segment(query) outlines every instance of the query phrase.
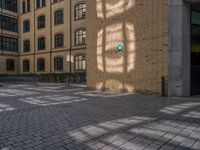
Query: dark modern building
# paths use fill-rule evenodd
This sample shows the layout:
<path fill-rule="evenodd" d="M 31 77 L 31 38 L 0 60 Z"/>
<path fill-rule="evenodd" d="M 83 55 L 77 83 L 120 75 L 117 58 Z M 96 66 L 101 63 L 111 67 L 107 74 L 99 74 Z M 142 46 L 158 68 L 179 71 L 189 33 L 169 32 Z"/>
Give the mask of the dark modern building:
<path fill-rule="evenodd" d="M 18 72 L 18 12 L 18 1 L 16 0 L 0 0 L 0 69 L 0 74 L 13 74 L 17 72 Z"/>

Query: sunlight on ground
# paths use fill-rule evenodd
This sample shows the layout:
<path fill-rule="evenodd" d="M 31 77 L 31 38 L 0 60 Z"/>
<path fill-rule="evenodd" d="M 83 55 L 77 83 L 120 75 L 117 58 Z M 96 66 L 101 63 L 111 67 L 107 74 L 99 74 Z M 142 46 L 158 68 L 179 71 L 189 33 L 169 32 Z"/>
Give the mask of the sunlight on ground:
<path fill-rule="evenodd" d="M 30 97 L 22 99 L 19 99 L 20 101 L 36 105 L 43 106 L 57 105 L 62 104 L 67 104 L 79 102 L 88 100 L 85 98 L 83 98 L 71 96 L 53 95 L 50 95 L 48 96 L 42 96 Z"/>
<path fill-rule="evenodd" d="M 138 116 L 133 117 L 125 118 L 113 120 L 101 123 L 98 124 L 85 126 L 73 131 L 70 131 L 68 134 L 73 138 L 79 142 L 86 142 L 87 146 L 94 149 L 98 148 L 101 146 L 109 145 L 110 149 L 111 147 L 114 148 L 119 146 L 120 142 L 112 142 L 115 141 L 126 141 L 126 140 L 128 133 L 128 131 L 126 135 L 126 129 L 130 128 L 129 127 L 138 125 L 147 121 L 152 121 L 155 119 L 153 118 L 144 117 Z M 90 145 L 90 141 L 91 141 L 96 138 L 99 139 L 103 142 L 97 143 L 97 145 Z M 122 132 L 123 130 L 124 132 L 124 133 Z M 114 133 L 114 134 L 112 133 L 113 131 Z M 114 132 L 117 131 L 116 133 Z"/>
<path fill-rule="evenodd" d="M 0 112 L 10 111 L 14 110 L 14 108 L 6 104 L 1 104 L 0 102 Z"/>
<path fill-rule="evenodd" d="M 168 114 L 176 114 L 187 109 L 190 109 L 194 107 L 200 106 L 200 102 L 188 102 L 190 103 L 186 103 L 170 106 L 166 107 L 160 110 L 160 112 L 162 112 Z"/>
<path fill-rule="evenodd" d="M 108 98 L 111 97 L 109 98 L 116 97 L 124 96 L 128 95 L 132 95 L 132 93 L 123 93 L 111 92 L 105 91 L 107 92 L 97 91 L 83 91 L 79 92 L 76 92 L 73 94 L 82 96 L 95 97 L 101 97 Z"/>
<path fill-rule="evenodd" d="M 38 94 L 38 92 L 34 91 L 23 90 L 13 89 L 0 89 L 0 97 L 5 97 L 20 96 L 24 96 L 29 95 Z"/>

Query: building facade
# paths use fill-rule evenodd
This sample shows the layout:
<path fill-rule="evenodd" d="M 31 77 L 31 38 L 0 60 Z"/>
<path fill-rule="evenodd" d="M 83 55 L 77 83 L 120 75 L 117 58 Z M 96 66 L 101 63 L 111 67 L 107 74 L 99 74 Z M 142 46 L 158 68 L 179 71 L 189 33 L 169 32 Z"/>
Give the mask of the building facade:
<path fill-rule="evenodd" d="M 19 18 L 17 11 L 18 10 L 17 6 L 17 0 L 0 0 L 0 74 L 14 74 L 18 73 L 18 36 L 19 38 L 18 31 L 18 16 Z"/>
<path fill-rule="evenodd" d="M 128 0 L 124 1 L 116 0 L 107 0 L 109 1 L 100 0 L 96 1 L 90 0 L 87 11 L 88 20 L 88 24 L 87 26 L 90 30 L 87 35 L 88 42 L 87 55 L 89 59 L 87 61 L 87 80 L 88 86 L 93 88 L 110 90 L 115 91 L 137 92 L 142 93 L 150 93 L 161 94 L 161 78 L 168 75 L 168 0 Z M 119 50 L 117 46 L 123 45 L 124 49 Z M 89 23 L 93 21 L 93 25 Z"/>
<path fill-rule="evenodd" d="M 16 1 L 6 0 L 1 0 L 1 33 L 0 74 L 38 74 L 61 73 L 87 72 L 87 86 L 91 88 L 107 90 L 132 92 L 161 94 L 164 90 L 168 92 L 169 96 L 181 96 L 200 95 L 200 0 L 96 0 L 21 0 L 15 5 Z M 15 21 L 19 18 L 19 26 L 18 30 L 14 30 L 13 18 Z M 17 4 L 19 4 L 18 15 L 16 9 Z M 86 36 L 86 27 L 87 29 L 87 39 Z M 17 39 L 19 44 L 17 45 Z"/>
<path fill-rule="evenodd" d="M 87 26 L 90 30 L 87 35 L 87 83 L 89 87 L 100 89 L 106 89 L 116 91 L 123 91 L 161 94 L 163 87 L 162 79 L 165 78 L 169 96 L 181 96 L 200 95 L 200 0 L 123 0 L 110 0 L 106 1 L 102 0 L 88 0 L 87 6 L 88 6 L 87 12 L 88 22 Z"/>
<path fill-rule="evenodd" d="M 86 6 L 86 2 L 83 0 L 20 0 L 20 36 L 19 67 L 20 65 L 19 72 L 22 74 L 29 74 L 54 73 L 64 73 L 85 72 L 86 68 Z"/>

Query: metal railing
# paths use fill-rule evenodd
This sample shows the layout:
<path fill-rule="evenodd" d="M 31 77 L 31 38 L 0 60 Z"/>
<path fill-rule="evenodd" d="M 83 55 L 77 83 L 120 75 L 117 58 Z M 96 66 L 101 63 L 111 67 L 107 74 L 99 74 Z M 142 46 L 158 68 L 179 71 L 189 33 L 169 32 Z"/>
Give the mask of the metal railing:
<path fill-rule="evenodd" d="M 68 85 L 75 84 L 86 84 L 86 74 L 84 73 L 75 73 L 73 74 L 43 74 L 39 75 L 21 76 L 0 76 L 0 83 L 15 84 L 23 84 L 32 85 L 36 85 L 40 83 L 64 83 Z"/>

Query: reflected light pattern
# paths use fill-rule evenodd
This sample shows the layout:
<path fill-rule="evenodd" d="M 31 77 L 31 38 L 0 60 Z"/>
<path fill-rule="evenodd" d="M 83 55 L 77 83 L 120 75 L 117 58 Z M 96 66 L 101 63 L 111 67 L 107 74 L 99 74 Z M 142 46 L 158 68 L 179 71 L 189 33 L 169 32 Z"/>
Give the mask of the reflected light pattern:
<path fill-rule="evenodd" d="M 160 110 L 160 112 L 162 112 L 168 114 L 176 114 L 187 109 L 190 109 L 197 106 L 200 106 L 200 103 L 198 102 L 192 102 L 190 103 L 186 103 L 170 106 L 166 107 Z"/>
<path fill-rule="evenodd" d="M 98 70 L 109 73 L 118 73 L 129 72 L 133 70 L 134 70 L 135 64 L 135 47 L 136 49 L 135 42 L 135 35 L 134 26 L 130 23 L 126 23 L 124 27 L 123 23 L 122 22 L 105 27 L 105 33 L 103 29 L 102 29 L 98 32 L 97 37 L 97 58 Z M 126 52 L 121 53 L 117 53 L 116 50 L 116 45 L 123 42 L 125 38 L 127 39 L 125 45 L 125 50 Z M 125 61 L 127 61 L 127 67 L 125 67 Z M 105 40 L 105 45 L 104 43 Z M 127 54 L 127 59 L 126 57 Z"/>
<path fill-rule="evenodd" d="M 25 90 L 11 89 L 0 89 L 0 97 L 7 97 L 20 96 L 24 96 L 29 95 L 38 94 L 38 92 Z"/>
<path fill-rule="evenodd" d="M 87 142 L 89 148 L 96 149 L 100 147 L 98 146 L 107 146 L 109 142 L 112 146 L 114 143 L 114 146 L 119 146 L 117 142 L 112 142 L 115 140 L 119 139 L 122 141 L 126 141 L 126 138 L 124 137 L 127 137 L 126 133 L 121 133 L 120 135 L 118 131 L 116 134 L 110 134 L 108 133 L 116 130 L 116 131 L 127 128 L 131 126 L 134 126 L 141 123 L 154 120 L 154 118 L 145 117 L 137 116 L 133 116 L 135 117 L 124 118 L 113 120 L 97 124 L 98 125 L 88 125 L 75 130 L 73 130 L 68 132 L 69 136 L 79 142 Z M 96 138 L 100 138 L 103 137 L 101 140 L 103 142 L 99 143 L 98 141 L 98 145 L 93 144 L 92 146 L 90 143 L 90 141 L 94 140 Z M 111 146 L 110 146 L 110 148 L 114 148 Z"/>
<path fill-rule="evenodd" d="M 19 99 L 20 101 L 36 105 L 43 106 L 49 106 L 53 105 L 66 104 L 74 103 L 88 100 L 85 98 L 83 98 L 71 96 L 67 96 L 53 95 L 49 95 L 51 96 L 46 96 L 30 97 L 22 99 Z"/>
<path fill-rule="evenodd" d="M 6 104 L 1 104 L 0 102 L 0 112 L 11 111 L 15 109 Z"/>
<path fill-rule="evenodd" d="M 98 18 L 102 18 L 103 19 L 104 17 L 108 18 L 113 17 L 117 15 L 121 14 L 129 10 L 133 7 L 135 6 L 135 0 L 105 0 L 107 1 L 103 0 L 96 0 L 97 10 L 97 16 Z"/>

